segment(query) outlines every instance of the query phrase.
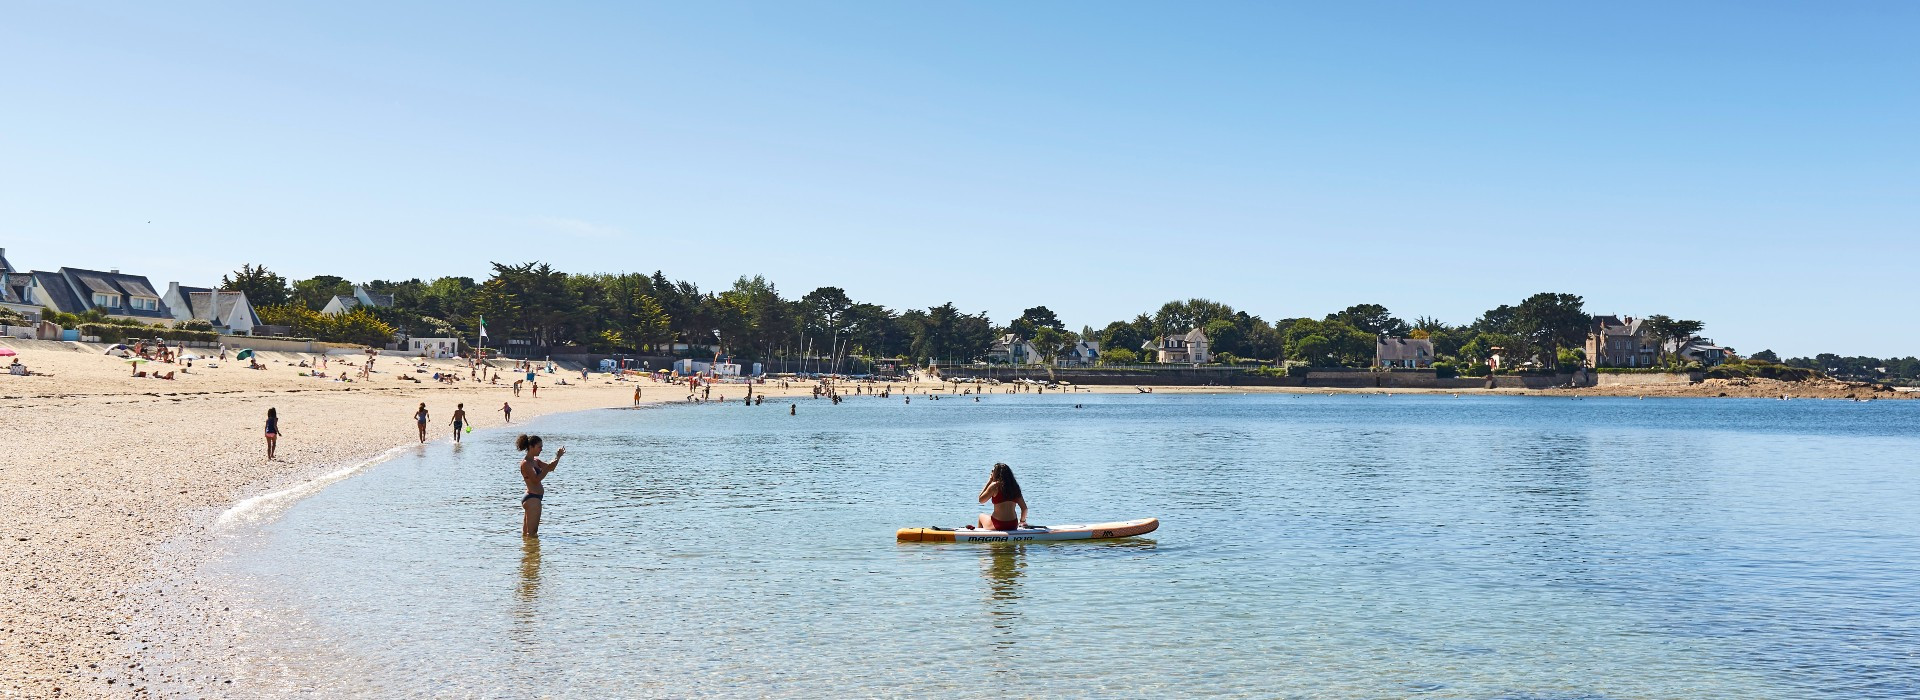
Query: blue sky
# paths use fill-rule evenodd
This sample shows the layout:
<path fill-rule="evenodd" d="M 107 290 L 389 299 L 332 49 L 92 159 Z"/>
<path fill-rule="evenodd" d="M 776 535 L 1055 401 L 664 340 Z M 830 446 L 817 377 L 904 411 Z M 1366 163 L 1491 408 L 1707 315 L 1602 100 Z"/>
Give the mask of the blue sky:
<path fill-rule="evenodd" d="M 1174 298 L 1209 297 L 1269 318 L 1317 316 L 1363 301 L 1459 323 L 1540 290 L 1582 294 L 1593 312 L 1700 318 L 1713 338 L 1747 352 L 1920 354 L 1911 258 L 1920 250 L 1920 3 L 669 3 L 0 3 L 0 243 L 18 266 L 114 268 L 204 285 L 247 261 L 296 277 L 333 273 L 358 280 L 486 274 L 488 261 L 546 260 L 571 271 L 655 271 L 720 288 L 741 274 L 764 274 L 792 296 L 824 284 L 897 309 L 952 302 L 1003 320 L 1043 303 L 1074 327 L 1125 318 Z"/>

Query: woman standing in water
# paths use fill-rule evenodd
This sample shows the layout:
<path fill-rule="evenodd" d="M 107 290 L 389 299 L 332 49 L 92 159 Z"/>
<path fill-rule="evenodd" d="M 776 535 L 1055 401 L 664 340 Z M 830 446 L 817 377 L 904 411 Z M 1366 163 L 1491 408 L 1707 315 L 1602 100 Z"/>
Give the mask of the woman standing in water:
<path fill-rule="evenodd" d="M 419 442 L 424 443 L 426 439 L 427 427 L 429 412 L 424 402 L 419 405 L 415 415 L 418 431 Z"/>
<path fill-rule="evenodd" d="M 280 434 L 276 409 L 270 407 L 267 412 L 265 427 L 265 436 L 268 458 L 270 462 L 275 459 L 277 440 Z"/>
<path fill-rule="evenodd" d="M 992 513 L 979 515 L 979 527 L 990 530 L 1013 530 L 1025 526 L 1028 514 L 1028 505 L 1023 499 L 1020 487 L 1009 465 L 997 462 L 992 469 L 989 480 L 979 495 L 978 502 L 982 503 L 993 502 Z"/>
<path fill-rule="evenodd" d="M 515 448 L 526 452 L 519 469 L 527 490 L 521 502 L 523 509 L 523 537 L 537 537 L 544 492 L 543 479 L 557 468 L 557 464 L 564 455 L 565 448 L 559 448 L 551 462 L 544 462 L 538 459 L 542 446 L 541 437 L 522 434 L 516 439 Z"/>

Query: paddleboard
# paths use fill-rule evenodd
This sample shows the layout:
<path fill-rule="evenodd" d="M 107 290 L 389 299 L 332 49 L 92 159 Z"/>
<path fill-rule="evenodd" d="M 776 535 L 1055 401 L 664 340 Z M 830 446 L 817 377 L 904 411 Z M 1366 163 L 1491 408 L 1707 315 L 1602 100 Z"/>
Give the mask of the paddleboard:
<path fill-rule="evenodd" d="M 1104 539 L 1140 536 L 1155 531 L 1159 523 L 1154 517 L 1128 521 L 1086 524 L 1038 526 L 1013 530 L 987 530 L 975 528 L 904 528 L 897 531 L 897 541 L 924 542 L 1011 542 Z"/>

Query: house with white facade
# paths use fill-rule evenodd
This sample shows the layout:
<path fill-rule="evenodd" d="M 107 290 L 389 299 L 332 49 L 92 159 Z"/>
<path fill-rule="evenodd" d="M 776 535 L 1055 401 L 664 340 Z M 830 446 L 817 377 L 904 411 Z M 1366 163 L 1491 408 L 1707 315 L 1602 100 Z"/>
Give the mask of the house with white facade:
<path fill-rule="evenodd" d="M 392 295 L 371 293 L 362 285 L 354 285 L 352 295 L 337 295 L 324 306 L 320 313 L 328 315 L 336 315 L 349 312 L 358 307 L 364 306 L 374 308 L 385 308 L 394 306 L 394 299 Z"/>
<path fill-rule="evenodd" d="M 244 291 L 224 290 L 181 286 L 178 282 L 170 282 L 168 291 L 163 297 L 163 303 L 171 312 L 175 323 L 191 320 L 207 321 L 219 332 L 238 335 L 252 335 L 255 328 L 263 325 Z"/>
<path fill-rule="evenodd" d="M 1202 364 L 1211 362 L 1210 342 L 1200 328 L 1196 327 L 1187 333 L 1179 335 L 1167 335 L 1147 341 L 1141 347 L 1143 357 L 1150 357 L 1161 363 L 1174 364 Z"/>
<path fill-rule="evenodd" d="M 5 249 L 0 247 L 0 308 L 5 308 L 21 315 L 31 322 L 37 323 L 41 316 L 43 306 L 34 300 L 37 283 L 32 275 L 18 271 L 5 257 Z"/>
<path fill-rule="evenodd" d="M 117 270 L 101 271 L 63 267 L 56 272 L 34 271 L 34 295 L 43 307 L 61 312 L 79 314 L 95 309 L 110 317 L 131 319 L 151 323 L 172 321 L 172 313 L 146 277 L 121 273 Z"/>
<path fill-rule="evenodd" d="M 988 361 L 994 363 L 1021 365 L 1040 363 L 1041 355 L 1030 342 L 1012 333 L 1007 333 L 994 341 L 988 350 Z"/>
<path fill-rule="evenodd" d="M 408 338 L 400 348 L 408 355 L 443 359 L 457 357 L 461 342 L 460 338 Z"/>
<path fill-rule="evenodd" d="M 1381 335 L 1376 340 L 1376 366 L 1386 368 L 1424 368 L 1431 367 L 1435 359 L 1431 340 L 1403 338 Z"/>
<path fill-rule="evenodd" d="M 1092 366 L 1098 363 L 1100 353 L 1099 342 L 1083 340 L 1075 343 L 1069 347 L 1059 360 L 1061 366 Z"/>

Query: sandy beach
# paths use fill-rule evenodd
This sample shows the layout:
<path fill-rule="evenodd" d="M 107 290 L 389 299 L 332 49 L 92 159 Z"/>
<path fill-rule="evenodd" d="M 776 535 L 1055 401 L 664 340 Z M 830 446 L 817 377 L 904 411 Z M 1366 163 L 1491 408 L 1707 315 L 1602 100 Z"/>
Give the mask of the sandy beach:
<path fill-rule="evenodd" d="M 103 354 L 101 346 L 39 341 L 0 341 L 20 354 L 35 376 L 0 376 L 8 465 L 0 474 L 0 501 L 10 521 L 0 542 L 1 579 L 10 594 L 0 601 L 0 697 L 144 696 L 150 685 L 220 691 L 232 678 L 167 678 L 147 672 L 148 652 L 179 648 L 178 640 L 143 636 L 135 630 L 162 629 L 161 637 L 198 635 L 228 622 L 155 582 L 179 573 L 178 550 L 208 540 L 216 517 L 240 500 L 293 486 L 417 440 L 412 414 L 421 401 L 432 411 L 429 440 L 448 440 L 454 404 L 464 402 L 478 429 L 503 428 L 499 406 L 511 401 L 516 422 L 558 412 L 631 406 L 636 383 L 649 403 L 685 400 L 685 388 L 656 382 L 615 382 L 600 374 L 581 384 L 577 373 L 542 374 L 541 396 L 514 397 L 508 385 L 403 381 L 441 371 L 467 376 L 459 361 L 383 357 L 369 380 L 346 383 L 304 376 L 295 353 L 261 353 L 261 371 L 232 360 L 213 367 L 202 361 L 172 381 L 132 377 L 127 361 Z M 264 414 L 269 406 L 279 410 L 282 432 L 279 460 L 266 461 L 262 437 Z M 1160 386 L 1154 393 L 1326 392 L 1340 390 Z M 1682 393 L 1666 387 L 1644 395 L 1715 396 L 1730 388 L 1717 383 Z M 755 390 L 773 397 L 809 396 L 810 384 Z M 1777 396 L 1778 386 L 1742 385 L 1740 395 Z M 1800 386 L 1794 396 L 1838 394 L 1847 388 Z M 744 386 L 720 386 L 715 395 L 739 400 Z M 1134 393 L 1132 386 L 1083 388 L 1100 393 Z M 177 371 L 175 364 L 153 363 L 141 367 Z M 356 370 L 335 359 L 330 371 Z M 923 384 L 901 389 L 931 391 L 934 384 Z"/>
<path fill-rule="evenodd" d="M 135 378 L 127 361 L 104 354 L 104 346 L 60 342 L 6 340 L 0 346 L 15 349 L 33 376 L 0 375 L 0 407 L 4 407 L 8 467 L 0 471 L 0 504 L 10 521 L 0 542 L 0 581 L 11 594 L 0 600 L 0 697 L 86 697 L 143 695 L 148 684 L 219 687 L 228 679 L 157 679 L 146 674 L 142 654 L 167 640 L 131 638 L 129 631 L 145 617 L 165 616 L 184 623 L 218 626 L 217 610 L 192 611 L 191 601 L 169 599 L 165 589 L 149 585 L 182 564 L 161 551 L 168 545 L 207 540 L 215 517 L 240 500 L 292 486 L 418 440 L 412 414 L 421 401 L 433 412 L 429 440 L 448 440 L 454 404 L 464 402 L 478 429 L 502 428 L 501 402 L 512 402 L 516 422 L 558 412 L 631 406 L 636 383 L 647 402 L 684 401 L 686 389 L 657 382 L 612 382 L 599 374 L 583 385 L 576 374 L 542 375 L 541 397 L 514 397 L 509 385 L 441 384 L 427 379 L 435 371 L 468 374 L 458 361 L 382 357 L 370 380 L 348 383 L 302 376 L 301 354 L 261 352 L 262 370 L 246 369 L 246 362 L 198 363 L 185 373 L 169 363 L 142 364 L 140 368 L 176 372 L 174 380 Z M 271 406 L 280 414 L 279 460 L 266 461 L 263 440 L 264 413 Z M 791 389 L 755 388 L 771 396 L 809 396 L 811 387 L 798 385 Z M 715 396 L 739 399 L 745 387 L 721 386 Z M 330 373 L 357 370 L 335 358 Z M 190 626 L 167 630 L 176 635 L 196 634 Z M 1129 387 L 1106 387 L 1104 391 L 1133 392 Z M 1207 390 L 1163 388 L 1168 393 Z M 553 385 L 565 376 L 574 386 Z"/>

